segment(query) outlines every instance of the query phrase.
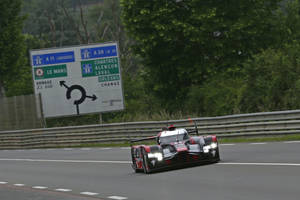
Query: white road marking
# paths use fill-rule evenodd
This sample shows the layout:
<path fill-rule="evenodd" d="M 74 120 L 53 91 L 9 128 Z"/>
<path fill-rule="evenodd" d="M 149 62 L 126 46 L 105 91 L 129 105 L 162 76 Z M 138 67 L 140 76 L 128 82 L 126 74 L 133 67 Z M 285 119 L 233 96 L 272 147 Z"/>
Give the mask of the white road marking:
<path fill-rule="evenodd" d="M 233 146 L 237 144 L 235 144 L 219 144 L 222 146 Z"/>
<path fill-rule="evenodd" d="M 12 184 L 15 186 L 20 187 L 25 186 L 25 184 Z"/>
<path fill-rule="evenodd" d="M 87 192 L 82 192 L 79 194 L 85 195 L 94 196 L 99 194 L 100 193 Z"/>
<path fill-rule="evenodd" d="M 266 144 L 268 143 L 250 143 L 250 145 L 261 145 Z"/>
<path fill-rule="evenodd" d="M 58 188 L 59 189 L 55 189 L 55 191 L 65 192 L 69 192 L 73 190 L 70 189 Z"/>
<path fill-rule="evenodd" d="M 0 184 L 7 184 L 9 182 L 0 182 Z"/>
<path fill-rule="evenodd" d="M 215 163 L 218 165 L 246 165 L 261 166 L 295 166 L 300 167 L 300 163 L 239 163 L 227 162 L 229 163 L 223 162 L 225 163 Z"/>
<path fill-rule="evenodd" d="M 283 143 L 289 144 L 294 143 L 300 143 L 300 141 L 287 141 Z"/>
<path fill-rule="evenodd" d="M 52 162 L 71 163 L 101 163 L 120 164 L 130 164 L 133 162 L 129 161 L 109 161 L 91 160 L 52 160 L 34 159 L 12 159 L 2 158 L 0 161 L 16 161 L 35 162 Z M 217 163 L 217 165 L 248 165 L 267 166 L 300 166 L 300 163 L 252 163 L 246 162 L 248 163 L 232 162 L 219 162 L 221 163 Z M 25 184 L 14 184 L 17 186 L 22 186 Z"/>
<path fill-rule="evenodd" d="M 110 196 L 106 198 L 118 200 L 122 200 L 129 199 L 127 197 L 117 196 Z"/>
<path fill-rule="evenodd" d="M 109 150 L 113 148 L 111 148 L 100 148 L 100 150 Z"/>
<path fill-rule="evenodd" d="M 74 149 L 71 148 L 65 148 L 63 150 L 69 151 Z"/>
<path fill-rule="evenodd" d="M 34 186 L 31 188 L 36 189 L 47 189 L 49 187 L 39 186 Z"/>
<path fill-rule="evenodd" d="M 38 159 L 14 159 L 4 158 L 0 158 L 0 161 L 16 161 L 33 162 L 53 162 L 70 163 L 104 163 L 121 164 L 129 164 L 133 162 L 129 161 L 105 161 L 89 160 L 54 160 Z"/>

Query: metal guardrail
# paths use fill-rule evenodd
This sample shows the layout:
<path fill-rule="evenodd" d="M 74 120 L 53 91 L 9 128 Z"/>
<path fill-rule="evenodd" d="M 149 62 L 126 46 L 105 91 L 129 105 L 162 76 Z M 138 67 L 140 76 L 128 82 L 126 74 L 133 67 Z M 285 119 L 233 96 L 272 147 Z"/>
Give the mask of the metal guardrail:
<path fill-rule="evenodd" d="M 248 137 L 293 134 L 300 133 L 300 110 L 292 110 L 288 111 L 269 112 L 233 115 L 214 117 L 196 118 L 180 120 L 156 121 L 117 123 L 97 125 L 93 125 L 69 127 L 50 128 L 25 130 L 5 131 L 0 131 L 0 149 L 38 148 L 44 148 L 64 146 L 75 146 L 88 143 L 103 143 L 126 142 L 133 139 L 155 135 L 164 127 L 170 124 L 174 124 L 178 127 L 184 127 L 188 129 L 194 128 L 193 122 L 197 123 L 200 134 L 215 134 L 222 138 L 229 137 L 239 137 L 243 136 Z"/>

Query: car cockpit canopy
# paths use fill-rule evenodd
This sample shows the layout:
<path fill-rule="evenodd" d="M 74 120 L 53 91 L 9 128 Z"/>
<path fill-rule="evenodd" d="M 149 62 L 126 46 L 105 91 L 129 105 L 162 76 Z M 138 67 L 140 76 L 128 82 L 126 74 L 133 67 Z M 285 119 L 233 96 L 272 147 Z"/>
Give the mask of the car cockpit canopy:
<path fill-rule="evenodd" d="M 177 142 L 182 141 L 189 139 L 189 137 L 188 132 L 184 129 L 176 129 L 175 127 L 170 129 L 162 131 L 157 139 L 158 144 L 165 144 Z"/>

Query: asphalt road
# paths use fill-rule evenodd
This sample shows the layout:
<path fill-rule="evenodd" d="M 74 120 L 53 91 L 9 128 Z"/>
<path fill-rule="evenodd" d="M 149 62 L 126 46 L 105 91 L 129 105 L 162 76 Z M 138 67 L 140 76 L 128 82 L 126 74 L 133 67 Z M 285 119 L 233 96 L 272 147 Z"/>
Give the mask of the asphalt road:
<path fill-rule="evenodd" d="M 18 150 L 0 150 L 0 200 L 74 200 L 97 199 L 113 199 L 146 200 L 161 199 L 165 200 L 200 199 L 216 200 L 220 199 L 237 200 L 293 200 L 300 200 L 300 142 L 277 142 L 275 143 L 261 143 L 224 145 L 220 146 L 221 157 L 222 161 L 220 163 L 167 171 L 147 175 L 134 173 L 130 166 L 130 150 L 126 148 L 96 148 L 64 149 Z"/>

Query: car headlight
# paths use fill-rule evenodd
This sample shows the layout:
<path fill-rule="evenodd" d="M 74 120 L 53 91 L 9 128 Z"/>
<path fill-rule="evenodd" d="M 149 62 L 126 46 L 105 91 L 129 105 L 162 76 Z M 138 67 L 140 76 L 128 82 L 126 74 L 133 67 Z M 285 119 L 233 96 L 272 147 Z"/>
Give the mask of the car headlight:
<path fill-rule="evenodd" d="M 208 153 L 211 148 L 211 146 L 209 144 L 208 146 L 204 146 L 203 149 L 204 153 Z"/>
<path fill-rule="evenodd" d="M 216 149 L 218 145 L 216 144 L 218 143 L 210 143 L 212 144 L 203 147 L 203 149 L 204 153 L 208 153 L 210 149 Z"/>
<path fill-rule="evenodd" d="M 155 158 L 159 161 L 162 161 L 163 160 L 163 156 L 162 153 L 149 153 L 148 156 L 148 158 Z"/>
<path fill-rule="evenodd" d="M 214 149 L 217 148 L 217 143 L 213 143 L 209 146 L 212 146 L 210 147 Z"/>

